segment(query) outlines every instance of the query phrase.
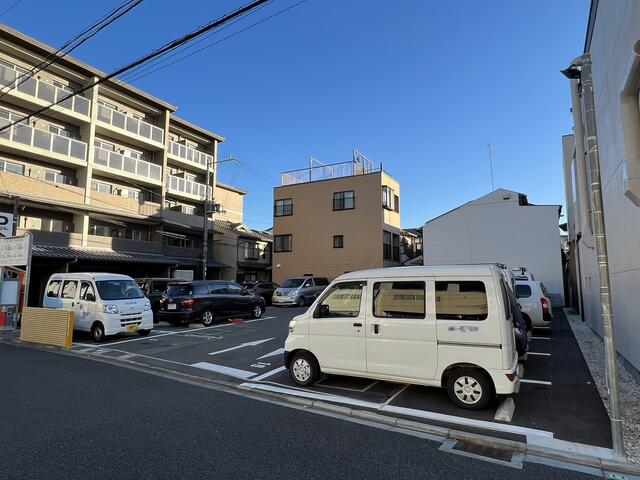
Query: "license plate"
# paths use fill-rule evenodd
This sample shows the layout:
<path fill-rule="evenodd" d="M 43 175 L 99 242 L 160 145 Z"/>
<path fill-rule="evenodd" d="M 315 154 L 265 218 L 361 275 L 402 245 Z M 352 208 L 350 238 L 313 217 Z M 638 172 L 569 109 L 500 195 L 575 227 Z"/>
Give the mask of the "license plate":
<path fill-rule="evenodd" d="M 176 304 L 168 304 L 167 307 L 168 310 L 175 310 L 176 308 Z"/>
<path fill-rule="evenodd" d="M 139 325 L 130 325 L 126 327 L 126 331 L 129 332 L 135 332 L 139 330 Z"/>

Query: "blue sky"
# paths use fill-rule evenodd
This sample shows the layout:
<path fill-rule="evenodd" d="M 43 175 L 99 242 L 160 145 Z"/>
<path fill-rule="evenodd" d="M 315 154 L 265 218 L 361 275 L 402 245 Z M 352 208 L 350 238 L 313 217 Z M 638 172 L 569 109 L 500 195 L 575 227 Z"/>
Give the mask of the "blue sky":
<path fill-rule="evenodd" d="M 175 105 L 181 117 L 225 136 L 219 155 L 239 158 L 245 166 L 221 165 L 219 179 L 246 189 L 245 220 L 250 226 L 263 230 L 271 225 L 273 187 L 277 185 L 282 171 L 306 167 L 310 155 L 326 163 L 349 160 L 355 147 L 392 174 L 401 184 L 402 226 L 420 226 L 427 220 L 491 190 L 486 143 L 494 145 L 495 186 L 525 192 L 533 204 L 564 204 L 561 147 L 561 135 L 571 133 L 569 82 L 558 72 L 582 51 L 590 0 L 473 1 L 308 0 L 297 7 L 158 72 L 134 81 L 134 85 Z M 146 0 L 142 5 L 74 52 L 75 57 L 108 72 L 240 5 L 242 1 Z M 0 21 L 55 47 L 123 1 L 68 0 L 62 4 L 40 0 L 23 0 Z M 299 0 L 275 0 L 261 10 L 199 45 L 203 46 L 296 3 Z"/>

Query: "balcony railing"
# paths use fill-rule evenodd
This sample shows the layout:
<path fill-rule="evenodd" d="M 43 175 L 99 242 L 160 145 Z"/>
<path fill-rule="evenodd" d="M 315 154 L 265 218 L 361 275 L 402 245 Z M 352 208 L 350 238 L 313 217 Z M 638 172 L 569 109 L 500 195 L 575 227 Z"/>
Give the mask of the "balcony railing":
<path fill-rule="evenodd" d="M 158 165 L 142 160 L 123 155 L 113 151 L 108 150 L 98 147 L 94 147 L 94 163 L 100 165 L 123 172 L 123 173 L 132 174 L 154 180 L 161 181 L 162 177 L 162 167 Z"/>
<path fill-rule="evenodd" d="M 50 103 L 54 103 L 69 95 L 73 91 L 57 87 L 32 77 L 28 78 L 19 78 L 24 75 L 3 65 L 0 65 L 0 83 L 3 87 L 14 88 L 18 91 Z M 75 95 L 60 103 L 59 106 L 73 111 L 89 117 L 91 101 L 80 95 Z"/>
<path fill-rule="evenodd" d="M 376 167 L 373 162 L 357 151 L 353 149 L 353 160 L 346 162 L 342 162 L 330 164 L 324 164 L 310 157 L 308 168 L 284 172 L 281 175 L 281 185 L 283 186 L 346 177 L 355 176 L 382 171 L 382 166 Z"/>
<path fill-rule="evenodd" d="M 204 199 L 206 194 L 211 192 L 211 188 L 203 184 L 175 176 L 169 175 L 167 188 L 174 191 L 189 194 Z"/>
<path fill-rule="evenodd" d="M 22 123 L 17 123 L 9 129 L 0 132 L 0 139 L 6 139 L 24 145 L 71 157 L 79 160 L 86 161 L 87 143 L 41 130 Z M 10 119 L 0 118 L 0 128 L 4 127 L 16 120 L 12 115 Z"/>
<path fill-rule="evenodd" d="M 101 121 L 134 134 L 138 135 L 158 143 L 163 143 L 164 135 L 164 131 L 160 128 L 153 125 L 147 122 L 133 117 L 117 111 L 103 105 L 98 105 L 98 113 L 97 118 Z"/>
<path fill-rule="evenodd" d="M 169 145 L 169 154 L 173 155 L 187 161 L 199 164 L 206 169 L 207 165 L 213 163 L 213 156 L 199 151 L 195 149 L 170 140 Z"/>

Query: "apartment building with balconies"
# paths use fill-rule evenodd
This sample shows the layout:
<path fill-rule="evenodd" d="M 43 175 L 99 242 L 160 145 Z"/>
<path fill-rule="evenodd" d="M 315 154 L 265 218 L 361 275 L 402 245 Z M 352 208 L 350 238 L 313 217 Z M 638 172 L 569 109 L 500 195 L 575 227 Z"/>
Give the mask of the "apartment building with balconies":
<path fill-rule="evenodd" d="M 355 150 L 351 161 L 326 165 L 310 160 L 309 168 L 282 173 L 281 186 L 274 188 L 273 256 L 273 281 L 279 283 L 291 276 L 318 275 L 332 279 L 346 272 L 363 269 L 400 265 L 400 186 L 396 180 Z"/>
<path fill-rule="evenodd" d="M 242 221 L 242 198 L 246 193 L 234 187 L 214 184 L 218 145 L 224 138 L 176 116 L 176 107 L 118 80 L 102 83 L 52 106 L 57 101 L 95 82 L 107 74 L 70 57 L 57 60 L 31 77 L 24 75 L 45 58 L 53 54 L 54 49 L 0 24 L 0 128 L 14 122 L 18 123 L 0 133 L 0 211 L 16 213 L 16 234 L 32 231 L 34 238 L 34 268 L 30 298 L 37 304 L 43 284 L 52 272 L 85 270 L 120 272 L 136 276 L 169 276 L 176 268 L 197 270 L 202 258 L 203 228 L 206 217 L 214 239 L 209 241 L 208 272 L 210 277 L 236 278 L 235 247 L 230 266 L 220 261 L 215 236 L 228 234 L 213 218 L 225 221 Z M 52 107 L 40 114 L 33 114 L 43 107 Z"/>

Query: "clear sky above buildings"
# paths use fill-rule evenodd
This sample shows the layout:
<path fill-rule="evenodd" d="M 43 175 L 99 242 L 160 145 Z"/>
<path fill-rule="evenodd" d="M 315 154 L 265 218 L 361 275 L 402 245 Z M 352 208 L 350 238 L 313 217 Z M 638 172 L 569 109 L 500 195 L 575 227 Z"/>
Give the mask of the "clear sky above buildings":
<path fill-rule="evenodd" d="M 131 83 L 179 107 L 179 116 L 226 137 L 219 157 L 231 155 L 243 161 L 244 166 L 220 165 L 220 179 L 250 191 L 245 203 L 246 223 L 261 230 L 271 225 L 273 187 L 279 184 L 280 172 L 305 167 L 310 155 L 326 163 L 349 160 L 354 147 L 388 170 L 401 184 L 401 210 L 403 227 L 421 226 L 425 221 L 491 190 L 487 143 L 493 143 L 495 186 L 525 192 L 533 204 L 565 203 L 561 165 L 561 135 L 571 133 L 569 82 L 558 72 L 582 51 L 589 7 L 589 0 L 484 1 L 424 0 L 308 0 L 294 8 L 173 65 Z M 74 52 L 75 57 L 108 72 L 244 3 L 239 0 L 146 0 L 141 6 Z M 56 47 L 123 0 L 49 2 L 42 0 L 22 0 L 0 20 L 12 27 Z M 187 51 L 191 53 L 292 5 L 300 0 L 275 0 L 266 7 Z"/>

